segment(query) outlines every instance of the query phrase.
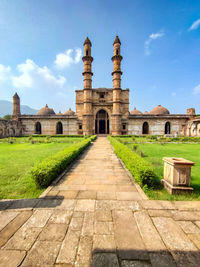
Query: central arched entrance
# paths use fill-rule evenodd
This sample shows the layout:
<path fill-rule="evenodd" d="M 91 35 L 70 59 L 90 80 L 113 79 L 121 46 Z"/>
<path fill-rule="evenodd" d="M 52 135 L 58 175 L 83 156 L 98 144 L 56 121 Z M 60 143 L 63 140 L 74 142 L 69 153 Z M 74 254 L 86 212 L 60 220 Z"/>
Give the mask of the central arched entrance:
<path fill-rule="evenodd" d="M 95 134 L 109 134 L 109 117 L 108 113 L 104 110 L 99 110 L 96 115 L 95 124 Z"/>

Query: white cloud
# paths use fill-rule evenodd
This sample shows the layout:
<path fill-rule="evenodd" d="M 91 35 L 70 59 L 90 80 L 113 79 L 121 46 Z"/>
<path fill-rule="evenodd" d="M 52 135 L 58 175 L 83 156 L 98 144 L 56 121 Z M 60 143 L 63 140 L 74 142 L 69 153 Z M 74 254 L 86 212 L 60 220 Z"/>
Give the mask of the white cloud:
<path fill-rule="evenodd" d="M 50 88 L 63 87 L 66 81 L 65 77 L 61 76 L 55 77 L 57 76 L 54 76 L 49 68 L 45 66 L 44 67 L 40 67 L 36 64 L 35 64 L 33 60 L 29 59 L 27 59 L 25 63 L 19 64 L 17 67 L 18 72 L 21 73 L 19 76 L 12 76 L 12 82 L 14 87 L 20 89 L 24 89 L 28 88 L 37 89 Z"/>
<path fill-rule="evenodd" d="M 199 28 L 200 26 L 200 19 L 197 19 L 197 20 L 193 22 L 193 23 L 189 29 L 189 31 L 195 30 Z"/>
<path fill-rule="evenodd" d="M 5 65 L 0 64 L 0 81 L 4 81 L 8 79 L 11 71 L 11 69 L 8 65 L 8 67 L 3 66 Z"/>
<path fill-rule="evenodd" d="M 198 85 L 195 87 L 194 86 L 193 93 L 193 94 L 198 95 L 196 94 L 200 94 L 200 84 Z"/>
<path fill-rule="evenodd" d="M 153 41 L 157 39 L 159 39 L 163 37 L 164 36 L 164 32 L 163 31 L 159 31 L 161 32 L 153 33 L 149 36 L 148 40 L 145 41 L 145 55 L 147 55 L 147 56 L 151 54 L 150 47 L 150 46 L 152 42 Z"/>
<path fill-rule="evenodd" d="M 74 50 L 76 51 L 72 50 L 74 49 L 69 49 L 64 52 L 65 53 L 60 53 L 56 55 L 56 60 L 54 62 L 55 66 L 59 69 L 63 69 L 70 66 L 72 64 L 76 64 L 80 62 L 82 54 L 82 50 L 79 48 L 78 48 Z M 74 58 L 72 55 L 73 51 L 74 53 Z"/>

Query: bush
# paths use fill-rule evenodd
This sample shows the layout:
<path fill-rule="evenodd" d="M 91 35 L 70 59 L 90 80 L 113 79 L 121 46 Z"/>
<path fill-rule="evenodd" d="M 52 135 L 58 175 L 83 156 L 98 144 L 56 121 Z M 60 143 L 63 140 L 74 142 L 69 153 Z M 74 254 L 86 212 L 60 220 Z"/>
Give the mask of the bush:
<path fill-rule="evenodd" d="M 151 165 L 137 154 L 125 145 L 119 142 L 119 141 L 112 137 L 108 136 L 108 138 L 110 142 L 114 149 L 115 153 L 119 156 L 131 173 L 136 181 L 143 187 L 145 186 L 148 187 L 154 187 L 157 181 Z"/>
<path fill-rule="evenodd" d="M 38 187 L 44 188 L 51 184 L 52 181 L 58 177 L 74 159 L 78 157 L 78 155 L 97 137 L 95 136 L 91 136 L 91 137 L 77 143 L 65 149 L 46 159 L 32 168 L 31 170 L 31 174 L 36 183 Z"/>

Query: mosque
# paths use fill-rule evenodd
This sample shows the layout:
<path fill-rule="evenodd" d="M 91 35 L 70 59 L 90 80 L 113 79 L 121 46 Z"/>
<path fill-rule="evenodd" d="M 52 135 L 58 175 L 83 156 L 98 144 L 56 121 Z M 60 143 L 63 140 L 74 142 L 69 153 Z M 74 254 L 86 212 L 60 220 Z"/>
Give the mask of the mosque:
<path fill-rule="evenodd" d="M 107 134 L 114 135 L 172 135 L 181 134 L 187 136 L 200 136 L 200 117 L 196 116 L 194 107 L 187 109 L 186 114 L 170 114 L 169 110 L 163 106 L 159 105 L 148 112 L 143 113 L 135 108 L 129 112 L 129 89 L 121 89 L 121 82 L 122 73 L 121 68 L 121 62 L 123 58 L 121 54 L 121 42 L 117 35 L 113 44 L 113 54 L 112 58 L 113 66 L 112 76 L 113 84 L 113 88 L 92 88 L 92 64 L 93 60 L 92 53 L 92 44 L 88 37 L 86 39 L 84 43 L 84 55 L 82 59 L 84 64 L 83 75 L 84 84 L 83 89 L 75 91 L 76 95 L 76 112 L 70 109 L 63 113 L 60 112 L 55 114 L 54 110 L 47 105 L 39 110 L 36 115 L 22 115 L 20 111 L 20 99 L 17 93 L 13 96 L 13 111 L 12 120 L 7 122 L 0 120 L 0 137 L 7 136 L 42 134 L 47 135 L 61 134 L 68 135 L 87 135 L 100 134 L 105 135 Z"/>

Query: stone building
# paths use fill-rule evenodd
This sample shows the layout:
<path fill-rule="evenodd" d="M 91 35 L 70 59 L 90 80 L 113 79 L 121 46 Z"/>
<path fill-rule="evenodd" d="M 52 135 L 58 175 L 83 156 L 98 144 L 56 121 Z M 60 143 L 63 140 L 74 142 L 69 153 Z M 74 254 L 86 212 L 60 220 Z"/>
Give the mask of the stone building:
<path fill-rule="evenodd" d="M 143 113 L 136 109 L 129 112 L 129 89 L 121 89 L 121 82 L 122 73 L 121 68 L 121 62 L 123 58 L 121 54 L 121 41 L 117 35 L 113 44 L 113 57 L 112 55 L 113 69 L 112 75 L 113 83 L 113 88 L 92 88 L 92 64 L 93 60 L 92 53 L 92 44 L 88 37 L 86 39 L 84 43 L 84 55 L 82 59 L 84 64 L 83 75 L 84 86 L 82 90 L 76 90 L 76 113 L 70 109 L 63 113 L 55 114 L 54 110 L 46 106 L 40 109 L 36 115 L 21 115 L 20 110 L 20 98 L 16 93 L 13 98 L 13 121 L 17 121 L 23 132 L 21 133 L 30 135 L 35 134 L 48 134 L 46 135 L 61 134 L 71 135 L 80 134 L 88 135 L 97 134 L 104 134 L 119 135 L 123 134 L 134 135 L 141 135 L 145 134 L 156 135 L 162 135 L 166 134 L 171 135 L 179 134 L 191 136 L 200 136 L 200 117 L 196 116 L 193 108 L 188 109 L 186 114 L 171 114 L 166 108 L 159 105 L 148 112 Z"/>

